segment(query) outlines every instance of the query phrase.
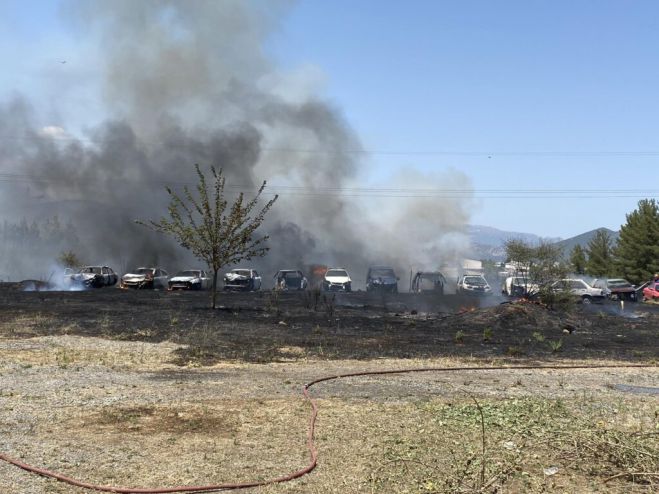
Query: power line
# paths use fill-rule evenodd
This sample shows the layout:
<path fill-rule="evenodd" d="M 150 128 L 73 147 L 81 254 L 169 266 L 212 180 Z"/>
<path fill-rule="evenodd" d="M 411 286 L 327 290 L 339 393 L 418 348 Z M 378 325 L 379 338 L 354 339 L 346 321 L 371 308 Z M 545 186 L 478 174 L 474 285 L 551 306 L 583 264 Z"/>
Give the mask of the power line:
<path fill-rule="evenodd" d="M 546 151 L 500 150 L 438 150 L 387 150 L 350 148 L 346 149 L 299 148 L 291 147 L 280 147 L 258 146 L 261 151 L 298 154 L 335 155 L 372 155 L 395 156 L 446 156 L 495 158 L 500 157 L 573 157 L 578 158 L 601 157 L 659 157 L 659 150 L 612 150 L 608 151 L 596 150 L 576 151 L 570 150 Z M 92 144 L 119 144 L 122 139 L 94 139 L 69 136 L 50 136 L 35 134 L 28 136 L 20 136 L 0 135 L 0 140 L 9 141 L 24 141 L 43 140 L 51 143 L 64 142 L 76 142 Z M 181 143 L 159 140 L 141 140 L 137 141 L 141 144 L 159 145 L 169 147 L 188 147 L 191 143 Z"/>
<path fill-rule="evenodd" d="M 627 197 L 631 195 L 659 195 L 659 189 L 653 188 L 635 188 L 631 189 L 615 188 L 491 188 L 465 188 L 445 187 L 423 188 L 370 187 L 326 186 L 313 187 L 305 186 L 268 184 L 266 191 L 293 194 L 316 195 L 333 195 L 337 194 L 366 195 L 376 194 L 391 195 L 405 194 L 410 197 L 414 197 L 427 195 L 431 196 L 443 194 L 465 194 L 469 195 L 488 194 L 507 194 L 511 195 L 526 194 L 553 194 L 559 196 L 566 194 L 582 194 L 607 197 L 623 195 Z M 125 184 L 126 179 L 68 178 L 46 178 L 33 175 L 9 173 L 0 173 L 0 183 L 60 183 L 76 185 L 80 184 L 109 183 Z M 130 181 L 141 185 L 162 186 L 193 186 L 197 183 L 172 180 L 142 180 Z M 259 185 L 251 184 L 234 184 L 228 183 L 224 186 L 230 189 L 239 189 L 247 191 L 258 190 Z"/>

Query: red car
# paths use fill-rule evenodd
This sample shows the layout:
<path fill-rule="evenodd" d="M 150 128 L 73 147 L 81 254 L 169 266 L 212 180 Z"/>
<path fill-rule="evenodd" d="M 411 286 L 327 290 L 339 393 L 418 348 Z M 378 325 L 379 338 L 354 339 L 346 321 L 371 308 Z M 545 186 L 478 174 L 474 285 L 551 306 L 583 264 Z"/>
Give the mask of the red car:
<path fill-rule="evenodd" d="M 659 281 L 651 281 L 643 290 L 643 300 L 655 300 L 659 301 Z"/>

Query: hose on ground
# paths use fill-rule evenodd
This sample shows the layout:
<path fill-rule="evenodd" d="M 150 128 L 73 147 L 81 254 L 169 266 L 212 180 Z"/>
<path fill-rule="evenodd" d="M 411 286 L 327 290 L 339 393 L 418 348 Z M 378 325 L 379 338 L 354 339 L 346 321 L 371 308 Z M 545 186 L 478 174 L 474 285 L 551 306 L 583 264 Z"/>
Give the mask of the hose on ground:
<path fill-rule="evenodd" d="M 397 374 L 429 372 L 456 372 L 516 370 L 563 370 L 586 369 L 637 368 L 657 368 L 657 365 L 630 364 L 615 365 L 553 365 L 537 366 L 533 365 L 492 367 L 429 367 L 374 371 L 365 371 L 339 374 L 318 378 L 304 385 L 303 390 L 303 396 L 309 403 L 311 408 L 307 436 L 307 446 L 309 454 L 309 463 L 304 467 L 291 473 L 270 479 L 253 481 L 230 483 L 153 488 L 117 487 L 100 485 L 75 479 L 60 473 L 26 463 L 12 457 L 4 453 L 0 453 L 0 460 L 13 465 L 31 473 L 53 479 L 74 486 L 94 491 L 124 494 L 159 494 L 182 493 L 197 493 L 250 488 L 291 481 L 307 474 L 314 470 L 317 464 L 318 454 L 314 439 L 318 407 L 309 390 L 316 384 L 349 377 L 388 375 Z"/>

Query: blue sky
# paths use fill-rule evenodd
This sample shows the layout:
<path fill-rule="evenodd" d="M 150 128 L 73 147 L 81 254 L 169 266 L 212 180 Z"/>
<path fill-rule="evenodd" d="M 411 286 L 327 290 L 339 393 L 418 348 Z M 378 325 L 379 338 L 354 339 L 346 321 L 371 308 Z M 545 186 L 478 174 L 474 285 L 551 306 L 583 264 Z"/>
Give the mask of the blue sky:
<path fill-rule="evenodd" d="M 472 181 L 478 199 L 471 218 L 473 223 L 564 238 L 602 225 L 616 230 L 640 198 L 656 196 L 658 155 L 640 156 L 639 152 L 659 150 L 659 97 L 659 3 L 652 1 L 426 1 L 392 2 L 369 0 L 302 0 L 293 6 L 265 48 L 284 69 L 313 65 L 324 74 L 323 96 L 339 109 L 370 151 L 362 176 L 367 183 L 378 186 L 405 166 L 436 172 L 452 167 L 465 173 Z M 90 114 L 96 97 L 82 89 L 89 74 L 73 62 L 85 52 L 58 16 L 58 2 L 0 0 L 0 52 L 7 68 L 0 72 L 0 99 L 18 90 L 45 104 L 54 114 L 80 118 L 74 109 L 57 107 L 57 99 L 63 90 Z M 593 191 L 556 198 L 558 192 L 546 198 L 537 189 Z M 484 190 L 520 189 L 522 198 L 492 198 L 511 195 Z M 573 197 L 593 194 L 633 196 L 587 198 Z M 71 69 L 57 60 L 71 59 Z"/>

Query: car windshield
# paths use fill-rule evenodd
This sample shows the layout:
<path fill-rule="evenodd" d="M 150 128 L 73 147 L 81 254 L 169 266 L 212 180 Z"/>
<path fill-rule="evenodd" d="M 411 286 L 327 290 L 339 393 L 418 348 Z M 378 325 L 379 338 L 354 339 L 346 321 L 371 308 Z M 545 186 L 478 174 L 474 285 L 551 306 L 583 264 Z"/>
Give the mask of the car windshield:
<path fill-rule="evenodd" d="M 623 279 L 614 279 L 608 281 L 608 286 L 611 287 L 626 287 L 631 286 L 629 282 Z"/>
<path fill-rule="evenodd" d="M 327 277 L 346 277 L 348 276 L 346 271 L 345 270 L 335 269 L 331 269 L 333 270 L 328 270 L 326 274 Z"/>
<path fill-rule="evenodd" d="M 395 275 L 393 269 L 389 268 L 376 268 L 371 270 L 371 274 L 370 272 L 371 277 L 395 277 Z"/>
<path fill-rule="evenodd" d="M 423 280 L 434 281 L 438 281 L 441 279 L 439 274 L 437 273 L 421 273 L 420 278 Z"/>
<path fill-rule="evenodd" d="M 191 270 L 187 270 L 185 271 L 181 271 L 176 274 L 176 276 L 185 277 L 196 277 L 200 276 L 200 272 L 198 271 Z"/>
<path fill-rule="evenodd" d="M 231 271 L 233 272 L 232 273 L 242 276 L 250 276 L 250 270 L 244 269 L 235 269 Z"/>
<path fill-rule="evenodd" d="M 139 268 L 134 272 L 137 274 L 141 274 L 145 275 L 149 274 L 153 274 L 155 270 L 152 268 Z"/>
<path fill-rule="evenodd" d="M 80 273 L 86 273 L 97 274 L 101 274 L 101 268 L 99 267 L 85 267 L 80 270 Z"/>
<path fill-rule="evenodd" d="M 485 279 L 479 276 L 466 276 L 464 280 L 466 284 L 479 285 L 485 285 L 486 283 Z"/>
<path fill-rule="evenodd" d="M 520 277 L 515 277 L 517 278 L 513 278 L 512 282 L 515 284 L 520 285 L 530 284 L 530 281 L 527 279 Z"/>
<path fill-rule="evenodd" d="M 283 276 L 288 279 L 294 279 L 301 278 L 301 276 L 299 272 L 285 272 Z"/>

